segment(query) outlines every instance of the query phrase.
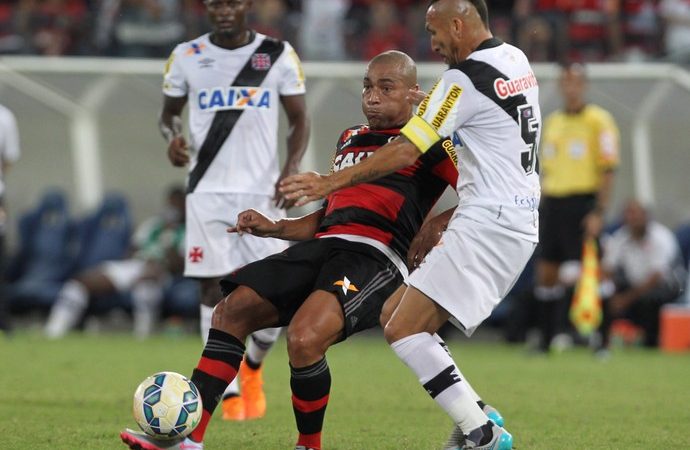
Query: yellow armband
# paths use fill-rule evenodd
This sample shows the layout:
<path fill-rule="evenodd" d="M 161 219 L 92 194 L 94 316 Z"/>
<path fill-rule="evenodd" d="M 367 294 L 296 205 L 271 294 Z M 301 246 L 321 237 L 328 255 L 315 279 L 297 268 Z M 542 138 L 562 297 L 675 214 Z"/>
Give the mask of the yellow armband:
<path fill-rule="evenodd" d="M 415 114 L 401 130 L 401 134 L 403 135 L 418 148 L 421 153 L 424 153 L 437 142 L 441 139 L 441 137 L 432 126 L 428 124 L 425 120 Z"/>

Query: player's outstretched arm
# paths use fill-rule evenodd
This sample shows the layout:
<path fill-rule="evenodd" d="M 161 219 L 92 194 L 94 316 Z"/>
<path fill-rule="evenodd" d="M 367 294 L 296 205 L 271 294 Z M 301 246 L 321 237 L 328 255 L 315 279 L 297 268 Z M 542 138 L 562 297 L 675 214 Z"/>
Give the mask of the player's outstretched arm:
<path fill-rule="evenodd" d="M 168 144 L 168 157 L 170 161 L 174 166 L 181 167 L 189 163 L 188 147 L 185 139 L 182 133 L 182 123 L 181 114 L 187 102 L 187 97 L 173 97 L 165 95 L 163 106 L 159 119 L 159 128 L 162 135 Z"/>
<path fill-rule="evenodd" d="M 269 237 L 287 240 L 298 241 L 313 238 L 325 213 L 325 208 L 321 208 L 313 212 L 298 218 L 288 218 L 277 220 L 270 219 L 261 213 L 253 209 L 246 210 L 238 214 L 236 226 L 227 228 L 230 233 L 235 232 L 241 235 L 245 233 L 260 237 Z"/>
<path fill-rule="evenodd" d="M 342 188 L 373 180 L 389 174 L 414 163 L 421 154 L 417 147 L 404 137 L 400 136 L 382 147 L 372 155 L 355 165 L 327 175 L 322 175 L 315 172 L 302 173 L 288 177 L 280 183 L 280 191 L 289 199 L 296 200 L 296 206 L 301 206 L 312 201 L 323 198 L 332 192 Z"/>

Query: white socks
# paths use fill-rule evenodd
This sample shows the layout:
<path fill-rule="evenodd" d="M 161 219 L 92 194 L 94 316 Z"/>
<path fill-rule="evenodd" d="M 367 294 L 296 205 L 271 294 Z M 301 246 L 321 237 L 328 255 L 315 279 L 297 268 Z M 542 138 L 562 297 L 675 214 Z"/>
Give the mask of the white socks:
<path fill-rule="evenodd" d="M 201 304 L 200 307 L 200 328 L 203 344 L 206 345 L 208 338 L 209 331 L 211 327 L 212 317 L 214 308 Z M 230 395 L 239 395 L 239 376 L 236 376 L 230 383 L 223 393 L 223 397 Z"/>
<path fill-rule="evenodd" d="M 405 337 L 391 344 L 392 348 L 398 356 L 417 376 L 420 382 L 430 395 L 447 413 L 465 434 L 487 423 L 488 418 L 478 406 L 471 390 L 463 379 L 453 360 L 439 344 L 437 340 L 428 333 L 424 332 Z"/>
<path fill-rule="evenodd" d="M 143 339 L 149 336 L 153 331 L 159 316 L 160 306 L 163 296 L 162 288 L 158 282 L 153 280 L 145 280 L 137 283 L 132 289 L 132 293 L 134 328 L 134 334 L 138 339 Z"/>
<path fill-rule="evenodd" d="M 214 308 L 201 304 L 200 305 L 200 332 L 203 344 L 206 345 L 208 338 L 209 331 L 211 327 L 212 316 Z"/>
<path fill-rule="evenodd" d="M 266 328 L 268 329 L 259 330 L 251 334 L 246 345 L 246 356 L 252 363 L 259 364 L 262 362 L 280 335 L 281 328 Z"/>
<path fill-rule="evenodd" d="M 77 324 L 88 306 L 89 294 L 85 286 L 81 283 L 75 280 L 69 279 L 62 287 L 52 308 L 44 330 L 46 337 L 53 339 L 61 338 Z"/>

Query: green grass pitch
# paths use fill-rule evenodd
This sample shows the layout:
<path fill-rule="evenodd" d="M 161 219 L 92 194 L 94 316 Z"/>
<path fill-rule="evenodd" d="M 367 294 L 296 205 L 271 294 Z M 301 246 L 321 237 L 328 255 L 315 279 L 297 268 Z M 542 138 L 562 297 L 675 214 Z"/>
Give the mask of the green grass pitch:
<path fill-rule="evenodd" d="M 516 449 L 690 449 L 690 356 L 631 349 L 615 351 L 611 360 L 603 363 L 594 359 L 588 351 L 578 350 L 547 358 L 526 357 L 523 348 L 463 339 L 452 340 L 449 345 L 462 370 L 486 401 L 499 408 L 506 419 L 506 428 L 514 434 Z M 170 370 L 189 375 L 200 354 L 200 340 L 194 336 L 158 337 L 141 343 L 125 335 L 106 334 L 95 336 L 73 335 L 62 341 L 51 343 L 34 334 L 21 332 L 9 339 L 0 337 L 1 368 L 0 373 L 0 449 L 124 449 L 117 434 L 123 427 L 136 427 L 131 414 L 131 395 L 139 382 L 156 371 Z M 323 438 L 324 447 L 329 450 L 440 449 L 452 424 L 378 335 L 359 336 L 331 349 L 328 355 L 333 381 Z M 217 413 L 207 432 L 206 449 L 292 449 L 296 435 L 291 407 L 285 341 L 281 340 L 266 361 L 265 380 L 269 409 L 265 419 L 241 423 L 224 423 Z"/>

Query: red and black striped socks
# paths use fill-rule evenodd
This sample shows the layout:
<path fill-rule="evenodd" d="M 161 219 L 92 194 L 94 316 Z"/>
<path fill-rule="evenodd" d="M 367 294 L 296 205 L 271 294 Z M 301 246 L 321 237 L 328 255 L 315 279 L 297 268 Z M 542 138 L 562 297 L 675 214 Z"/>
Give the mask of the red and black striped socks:
<path fill-rule="evenodd" d="M 326 409 L 328 402 L 331 383 L 331 378 L 329 369 L 325 357 L 315 364 L 300 368 L 291 367 L 291 376 L 290 383 L 292 391 L 292 397 L 293 409 L 299 434 L 298 440 L 296 445 L 317 450 L 321 448 L 321 433 Z"/>
<path fill-rule="evenodd" d="M 222 331 L 211 328 L 209 332 L 208 339 L 197 367 L 193 372 L 192 381 L 198 389 L 202 398 L 203 408 L 202 418 L 199 424 L 190 435 L 191 439 L 197 442 L 202 442 L 207 427 L 213 412 L 218 404 L 225 389 L 236 376 L 246 348 L 243 343 L 235 337 Z"/>

